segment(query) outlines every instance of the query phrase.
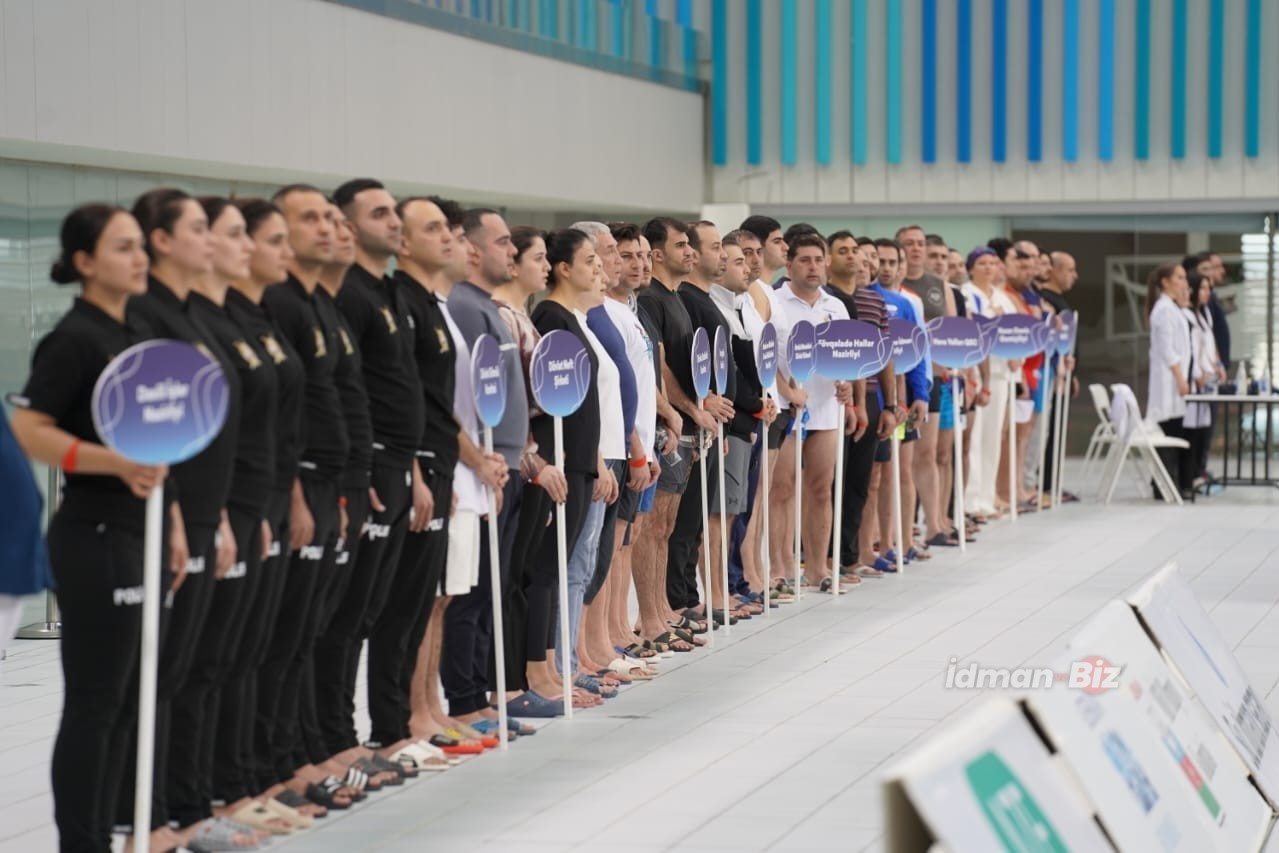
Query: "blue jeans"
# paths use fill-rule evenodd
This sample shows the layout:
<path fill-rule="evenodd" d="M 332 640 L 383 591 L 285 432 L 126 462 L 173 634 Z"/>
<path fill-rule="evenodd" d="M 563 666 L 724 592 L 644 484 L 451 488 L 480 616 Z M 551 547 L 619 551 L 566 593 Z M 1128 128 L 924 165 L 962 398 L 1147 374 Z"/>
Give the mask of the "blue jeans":
<path fill-rule="evenodd" d="M 576 645 L 578 640 L 586 590 L 596 571 L 598 559 L 600 537 L 607 507 L 604 501 L 593 501 L 587 511 L 586 519 L 567 566 L 569 622 L 571 672 L 575 674 L 578 664 Z M 562 651 L 558 662 L 562 673 L 564 665 Z"/>

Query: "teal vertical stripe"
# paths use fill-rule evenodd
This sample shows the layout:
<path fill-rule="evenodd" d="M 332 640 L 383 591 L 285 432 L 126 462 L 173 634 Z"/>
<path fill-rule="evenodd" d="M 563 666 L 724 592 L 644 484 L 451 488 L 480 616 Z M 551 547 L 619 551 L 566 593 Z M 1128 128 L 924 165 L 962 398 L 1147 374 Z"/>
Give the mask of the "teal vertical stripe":
<path fill-rule="evenodd" d="M 1211 0 L 1209 12 L 1208 78 L 1208 113 L 1207 144 L 1209 157 L 1216 159 L 1222 157 L 1224 106 L 1224 32 L 1225 0 Z"/>
<path fill-rule="evenodd" d="M 991 40 L 992 44 L 991 61 L 991 158 L 993 162 L 1001 163 L 1006 161 L 1006 150 L 1007 58 L 1006 54 L 1007 36 L 1007 0 L 991 0 L 992 21 L 991 26 Z"/>
<path fill-rule="evenodd" d="M 728 17 L 727 0 L 712 0 L 711 40 L 712 58 L 711 102 L 712 112 L 712 157 L 714 165 L 725 165 L 729 158 L 728 129 Z"/>
<path fill-rule="evenodd" d="M 1170 145 L 1171 156 L 1175 159 L 1184 159 L 1186 152 L 1186 112 L 1188 16 L 1187 0 L 1173 0 L 1173 14 L 1170 76 L 1171 80 Z"/>
<path fill-rule="evenodd" d="M 692 0 L 677 0 L 676 7 L 676 22 L 681 26 L 692 28 L 694 26 L 693 13 L 693 4 Z"/>
<path fill-rule="evenodd" d="M 699 78 L 698 64 L 699 60 L 698 51 L 697 31 L 690 27 L 680 27 L 682 39 L 684 74 L 691 78 Z"/>
<path fill-rule="evenodd" d="M 559 35 L 558 28 L 558 0 L 539 0 L 538 7 L 538 32 L 543 38 L 558 39 Z"/>
<path fill-rule="evenodd" d="M 625 58 L 627 54 L 626 24 L 629 11 L 624 3 L 615 2 L 611 4 L 610 14 L 611 32 L 611 54 L 616 57 Z"/>
<path fill-rule="evenodd" d="M 781 162 L 785 165 L 794 165 L 797 161 L 797 0 L 781 0 L 780 47 Z"/>
<path fill-rule="evenodd" d="M 746 0 L 746 127 L 747 161 L 749 165 L 758 165 L 762 163 L 762 74 L 761 64 L 762 42 L 762 0 Z"/>
<path fill-rule="evenodd" d="M 972 93 L 971 89 L 972 67 L 972 51 L 971 47 L 972 19 L 971 0 L 957 0 L 956 13 L 956 74 L 955 78 L 956 128 L 956 160 L 961 163 L 971 163 Z"/>
<path fill-rule="evenodd" d="M 850 18 L 850 92 L 851 156 L 855 165 L 864 165 L 867 161 L 867 138 L 866 103 L 867 63 L 866 56 L 868 44 L 867 21 L 867 0 L 853 0 L 852 11 Z"/>
<path fill-rule="evenodd" d="M 1134 121 L 1134 157 L 1139 160 L 1149 159 L 1149 147 L 1150 89 L 1151 10 L 1150 0 L 1136 0 L 1135 14 L 1136 32 L 1135 40 Z"/>
<path fill-rule="evenodd" d="M 1099 0 L 1097 51 L 1098 88 L 1097 93 L 1097 154 L 1099 161 L 1108 162 L 1113 159 L 1113 102 L 1114 80 L 1114 0 Z"/>
<path fill-rule="evenodd" d="M 1063 56 L 1062 63 L 1062 111 L 1061 142 L 1063 159 L 1067 162 L 1076 162 L 1078 153 L 1078 82 L 1079 60 L 1079 17 L 1078 0 L 1063 0 L 1062 29 Z"/>
<path fill-rule="evenodd" d="M 1247 157 L 1254 158 L 1260 155 L 1260 99 L 1261 63 L 1262 0 L 1248 0 L 1247 16 L 1245 63 L 1245 152 Z"/>
<path fill-rule="evenodd" d="M 816 0 L 815 7 L 814 94 L 815 126 L 814 155 L 818 164 L 829 165 L 831 161 L 831 31 L 831 0 Z"/>
<path fill-rule="evenodd" d="M 921 62 L 921 160 L 925 163 L 934 163 L 936 159 L 937 39 L 936 0 L 921 0 Z"/>
<path fill-rule="evenodd" d="M 901 54 L 902 34 L 901 0 L 886 0 L 886 21 L 885 44 L 886 65 L 885 72 L 885 133 L 886 159 L 891 164 L 900 164 L 902 155 L 901 99 L 902 95 L 902 58 Z"/>
<path fill-rule="evenodd" d="M 1028 0 L 1027 35 L 1027 143 L 1027 161 L 1038 162 L 1042 160 L 1042 139 L 1043 29 L 1043 0 Z"/>
<path fill-rule="evenodd" d="M 649 17 L 649 65 L 658 68 L 665 68 L 665 50 L 663 21 L 656 17 Z"/>

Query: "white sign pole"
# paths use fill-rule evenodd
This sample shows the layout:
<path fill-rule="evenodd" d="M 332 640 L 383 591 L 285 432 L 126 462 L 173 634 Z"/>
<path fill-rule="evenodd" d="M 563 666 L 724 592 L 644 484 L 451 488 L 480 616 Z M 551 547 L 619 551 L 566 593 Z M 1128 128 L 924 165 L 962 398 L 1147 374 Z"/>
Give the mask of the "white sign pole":
<path fill-rule="evenodd" d="M 836 598 L 841 594 L 841 576 L 840 578 L 842 535 L 843 486 L 845 459 L 845 447 L 846 407 L 842 402 L 839 406 L 838 424 L 836 431 L 837 440 L 836 449 L 834 495 L 832 520 L 833 532 L 833 554 L 831 562 L 832 593 Z"/>
<path fill-rule="evenodd" d="M 500 748 L 506 751 L 509 742 L 506 691 L 503 610 L 499 546 L 498 513 L 495 490 L 488 489 L 489 524 L 488 530 L 492 602 L 493 633 L 492 638 L 495 653 L 496 685 Z M 493 432 L 490 426 L 484 425 L 484 445 L 486 453 L 493 454 Z"/>
<path fill-rule="evenodd" d="M 1073 366 L 1065 372 L 1065 380 L 1061 392 L 1062 402 L 1059 426 L 1057 433 L 1058 448 L 1057 463 L 1054 474 L 1054 480 L 1055 502 L 1059 503 L 1062 497 L 1064 485 L 1064 466 L 1066 455 L 1066 431 L 1068 427 L 1073 385 Z"/>
<path fill-rule="evenodd" d="M 1048 447 L 1048 429 L 1053 417 L 1053 409 L 1051 404 L 1053 399 L 1053 389 L 1049 389 L 1048 385 L 1050 372 L 1049 367 L 1049 356 L 1045 351 L 1043 366 L 1041 370 L 1040 386 L 1039 391 L 1044 410 L 1041 414 L 1039 451 L 1037 458 L 1037 484 L 1035 501 L 1043 511 L 1042 499 L 1044 491 L 1045 467 L 1044 460 L 1046 456 Z M 1049 508 L 1055 507 L 1055 502 L 1049 500 Z"/>
<path fill-rule="evenodd" d="M 720 505 L 720 527 L 722 578 L 722 606 L 724 613 L 724 625 L 726 637 L 731 635 L 729 597 L 728 542 L 728 522 L 731 517 L 727 511 L 725 476 L 725 467 L 727 456 L 723 424 L 717 420 L 717 435 L 720 451 L 718 482 Z"/>
<path fill-rule="evenodd" d="M 1008 430 L 1009 449 L 1008 454 L 1008 472 L 1010 480 L 1009 490 L 1010 517 L 1013 522 L 1017 521 L 1018 515 L 1017 510 L 1019 490 L 1019 479 L 1016 474 L 1017 468 L 1017 449 L 1016 434 L 1017 430 L 1016 415 L 1016 372 L 1010 368 L 1008 382 L 1009 388 L 1008 417 L 1009 421 Z"/>
<path fill-rule="evenodd" d="M 153 766 L 156 717 L 156 690 L 158 663 L 160 602 L 161 592 L 164 490 L 162 484 L 153 489 L 147 499 L 145 513 L 143 601 L 138 697 L 138 718 L 134 818 L 134 850 L 138 853 L 149 853 L 153 776 Z"/>
<path fill-rule="evenodd" d="M 905 557 L 905 548 L 903 532 L 903 517 L 901 481 L 900 442 L 895 428 L 891 440 L 891 463 L 893 498 L 893 510 L 892 514 L 893 532 L 892 537 L 896 543 L 896 555 L 897 571 L 899 575 L 904 575 Z"/>
<path fill-rule="evenodd" d="M 711 583 L 711 574 L 713 570 L 710 564 L 709 541 L 709 506 L 706 460 L 707 450 L 705 446 L 707 431 L 698 429 L 702 520 L 702 559 L 698 563 L 704 567 L 703 577 L 709 645 L 713 647 L 715 643 L 713 609 L 713 599 Z M 705 399 L 698 403 L 705 411 Z M 725 623 L 727 623 L 727 613 L 725 613 Z"/>
<path fill-rule="evenodd" d="M 557 547 L 559 582 L 559 596 L 561 677 L 565 718 L 570 721 L 573 717 L 572 694 L 571 689 L 572 685 L 568 598 L 568 585 L 565 504 L 559 502 L 556 507 Z M 554 452 L 557 467 L 563 472 L 565 466 L 565 458 L 563 436 L 563 419 L 556 415 L 553 420 L 554 428 Z M 504 700 L 500 705 L 505 705 Z"/>
<path fill-rule="evenodd" d="M 772 586 L 769 523 L 770 519 L 769 506 L 769 472 L 768 425 L 761 421 L 760 426 L 761 456 L 760 484 L 761 492 L 759 506 L 761 513 L 761 543 L 760 556 L 764 577 L 764 614 L 767 619 L 771 612 L 771 590 Z"/>
<path fill-rule="evenodd" d="M 961 421 L 961 403 L 960 399 L 961 383 L 957 373 L 952 373 L 952 409 L 954 446 L 953 450 L 954 476 L 953 498 L 955 519 L 961 553 L 966 552 L 966 518 L 964 502 L 963 441 L 965 430 Z"/>
<path fill-rule="evenodd" d="M 795 445 L 794 542 L 795 600 L 802 598 L 803 590 L 801 562 L 802 556 L 802 471 L 803 415 L 804 407 L 800 407 L 796 414 L 794 425 Z M 802 389 L 800 383 L 795 384 Z"/>

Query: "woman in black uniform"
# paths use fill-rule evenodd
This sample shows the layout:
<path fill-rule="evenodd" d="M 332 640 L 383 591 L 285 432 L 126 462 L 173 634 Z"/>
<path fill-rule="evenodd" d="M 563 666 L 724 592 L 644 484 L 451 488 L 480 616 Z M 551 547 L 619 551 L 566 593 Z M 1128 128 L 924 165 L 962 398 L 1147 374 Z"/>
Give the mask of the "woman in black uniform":
<path fill-rule="evenodd" d="M 212 273 L 213 248 L 204 211 L 197 201 L 180 189 L 162 188 L 145 193 L 137 199 L 132 212 L 143 231 L 151 266 L 146 292 L 130 301 L 129 309 L 148 324 L 156 336 L 189 342 L 217 360 L 225 375 L 228 392 L 227 420 L 219 436 L 201 453 L 173 468 L 190 551 L 188 578 L 163 619 L 157 690 L 154 821 L 160 827 L 169 821 L 167 797 L 173 699 L 184 690 L 212 601 L 216 573 L 226 573 L 235 561 L 236 549 L 226 510 L 240 419 L 240 382 L 233 361 L 210 330 L 188 310 L 188 298 L 197 281 Z M 201 826 L 202 835 L 228 835 L 225 823 L 215 827 Z M 132 816 L 130 808 L 118 816 L 122 821 Z M 132 800 L 127 785 L 121 800 Z"/>
<path fill-rule="evenodd" d="M 568 486 L 565 513 L 566 557 L 572 554 L 591 503 L 600 464 L 600 419 L 596 379 L 598 359 L 588 342 L 581 323 L 583 294 L 598 287 L 595 278 L 596 253 L 587 235 L 572 228 L 551 232 L 545 239 L 548 262 L 551 266 L 548 295 L 531 313 L 532 322 L 542 337 L 556 330 L 567 330 L 581 341 L 591 365 L 591 377 L 585 399 L 575 413 L 563 419 L 564 472 Z M 558 646 L 559 630 L 553 615 L 556 611 L 558 575 L 556 522 L 552 515 L 552 524 L 546 530 L 536 568 L 530 573 L 527 591 L 529 607 L 527 652 L 530 662 L 547 660 L 547 652 Z M 554 464 L 553 417 L 543 414 L 533 419 L 530 426 L 541 455 L 549 464 Z"/>
<path fill-rule="evenodd" d="M 111 850 L 111 829 L 135 723 L 143 575 L 144 499 L 166 479 L 166 467 L 139 465 L 101 445 L 91 415 L 91 396 L 99 375 L 114 357 L 152 334 L 126 316 L 128 298 L 146 292 L 148 263 L 141 230 L 131 214 L 116 207 L 92 203 L 73 210 L 61 224 L 61 257 L 54 265 L 50 277 L 59 284 L 82 283 L 82 295 L 35 350 L 31 374 L 12 420 L 12 431 L 28 457 L 62 469 L 67 476 L 63 498 L 49 529 L 49 555 L 62 613 L 61 655 L 65 686 L 63 713 L 52 759 L 52 787 L 62 853 L 104 853 Z M 178 588 L 188 560 L 180 510 L 172 504 L 168 558 Z"/>

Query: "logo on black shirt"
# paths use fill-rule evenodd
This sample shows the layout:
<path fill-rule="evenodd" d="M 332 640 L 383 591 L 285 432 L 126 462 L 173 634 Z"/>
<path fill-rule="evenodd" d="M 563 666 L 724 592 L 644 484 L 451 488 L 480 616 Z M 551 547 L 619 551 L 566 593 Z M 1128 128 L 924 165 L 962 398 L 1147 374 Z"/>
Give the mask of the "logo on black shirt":
<path fill-rule="evenodd" d="M 313 329 L 315 344 L 315 358 L 322 359 L 327 356 L 327 348 L 324 335 L 322 329 L 316 325 Z"/>
<path fill-rule="evenodd" d="M 435 331 L 437 335 L 440 350 L 442 353 L 450 351 L 450 337 L 446 331 L 439 327 L 435 327 Z"/>
<path fill-rule="evenodd" d="M 353 355 L 355 351 L 353 344 L 344 328 L 339 328 L 339 335 L 345 351 L 345 354 L 349 356 Z"/>
<path fill-rule="evenodd" d="M 261 365 L 261 361 L 245 340 L 236 340 L 232 344 L 238 354 L 250 370 L 257 370 Z"/>
<path fill-rule="evenodd" d="M 272 334 L 261 335 L 259 339 L 268 355 L 276 365 L 284 363 L 287 359 L 287 355 L 278 342 Z"/>
<path fill-rule="evenodd" d="M 389 333 L 393 335 L 397 334 L 398 328 L 393 315 L 388 306 L 382 306 L 381 312 L 387 324 Z"/>

